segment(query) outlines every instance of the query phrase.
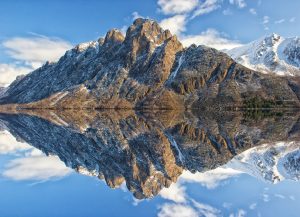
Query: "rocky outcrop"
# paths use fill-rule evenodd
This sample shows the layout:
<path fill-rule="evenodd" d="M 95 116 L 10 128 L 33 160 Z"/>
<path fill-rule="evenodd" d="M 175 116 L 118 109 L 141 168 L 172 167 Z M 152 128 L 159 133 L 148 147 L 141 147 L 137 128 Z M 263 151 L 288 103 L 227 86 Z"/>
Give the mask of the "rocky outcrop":
<path fill-rule="evenodd" d="M 258 120 L 247 117 L 240 113 L 205 113 L 196 111 L 183 113 L 175 111 L 159 111 L 155 113 L 148 113 L 130 110 L 126 111 L 114 110 L 95 111 L 55 110 L 26 110 L 27 114 L 0 114 L 0 125 L 6 128 L 17 138 L 41 150 L 48 155 L 57 155 L 68 166 L 83 174 L 95 176 L 105 180 L 110 187 L 117 188 L 125 181 L 128 188 L 138 198 L 146 198 L 156 196 L 162 188 L 167 187 L 178 179 L 184 170 L 204 172 L 218 167 L 225 164 L 239 153 L 262 144 L 279 141 L 299 141 L 299 113 L 294 113 L 282 116 L 277 114 L 259 118 Z"/>
<path fill-rule="evenodd" d="M 294 90 L 299 87 L 298 82 L 293 82 L 296 88 L 289 85 L 294 79 L 262 74 L 238 64 L 226 54 L 211 48 L 193 45 L 188 48 L 184 48 L 178 39 L 167 30 L 163 30 L 155 21 L 138 18 L 128 29 L 125 36 L 117 30 L 112 30 L 107 33 L 104 39 L 100 39 L 92 42 L 81 44 L 70 50 L 56 63 L 48 63 L 28 75 L 13 82 L 0 99 L 0 104 L 14 104 L 19 107 L 40 108 L 74 108 L 78 109 L 87 108 L 173 109 L 204 108 L 214 110 L 228 106 L 233 107 L 242 107 L 254 98 L 270 104 L 274 107 L 299 107 L 299 100 Z"/>

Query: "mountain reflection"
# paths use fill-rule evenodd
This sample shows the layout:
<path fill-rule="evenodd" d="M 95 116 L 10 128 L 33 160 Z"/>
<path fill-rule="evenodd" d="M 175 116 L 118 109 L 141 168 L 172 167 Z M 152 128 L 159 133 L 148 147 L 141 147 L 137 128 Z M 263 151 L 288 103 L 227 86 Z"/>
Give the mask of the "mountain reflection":
<path fill-rule="evenodd" d="M 229 162 L 233 157 L 250 149 L 254 152 L 252 148 L 260 145 L 281 142 L 290 143 L 300 140 L 300 114 L 295 112 L 284 113 L 244 112 L 223 112 L 211 113 L 204 111 L 179 112 L 175 111 L 157 111 L 147 112 L 127 110 L 105 110 L 101 111 L 89 110 L 23 110 L 22 113 L 0 114 L 0 127 L 6 129 L 20 141 L 28 143 L 48 155 L 56 155 L 69 167 L 81 173 L 96 176 L 100 179 L 104 179 L 111 188 L 118 188 L 124 181 L 129 190 L 139 199 L 152 197 L 158 194 L 163 188 L 168 187 L 186 170 L 192 173 L 210 171 Z M 291 158 L 294 169 L 294 176 L 299 178 L 300 156 Z M 271 182 L 279 177 L 267 174 Z M 298 143 L 293 143 L 294 151 L 299 149 Z"/>

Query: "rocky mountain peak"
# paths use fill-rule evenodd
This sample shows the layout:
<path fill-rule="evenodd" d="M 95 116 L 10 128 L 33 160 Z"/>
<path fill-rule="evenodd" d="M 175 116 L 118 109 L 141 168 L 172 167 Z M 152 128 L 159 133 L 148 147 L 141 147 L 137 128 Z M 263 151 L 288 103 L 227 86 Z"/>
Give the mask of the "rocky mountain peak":
<path fill-rule="evenodd" d="M 266 37 L 265 38 L 263 41 L 266 45 L 272 47 L 270 46 L 274 46 L 277 42 L 279 42 L 281 38 L 281 36 L 275 33 L 272 33 L 272 34 Z"/>
<path fill-rule="evenodd" d="M 132 54 L 137 57 L 140 53 L 145 51 L 148 53 L 153 53 L 151 52 L 155 50 L 155 48 L 161 45 L 168 39 L 172 37 L 172 35 L 169 30 L 164 30 L 160 27 L 158 23 L 154 21 L 148 19 L 138 18 L 133 23 L 128 29 L 126 33 L 125 43 L 131 47 L 132 49 Z"/>
<path fill-rule="evenodd" d="M 113 29 L 109 31 L 108 31 L 106 35 L 104 40 L 104 44 L 118 44 L 123 42 L 125 38 L 122 33 L 118 30 L 117 29 Z"/>
<path fill-rule="evenodd" d="M 126 33 L 126 40 L 131 41 L 138 38 L 142 38 L 148 41 L 153 42 L 159 44 L 163 43 L 166 39 L 170 38 L 172 35 L 169 30 L 164 30 L 160 27 L 158 23 L 154 21 L 148 19 L 138 18 L 133 23 L 128 29 Z"/>

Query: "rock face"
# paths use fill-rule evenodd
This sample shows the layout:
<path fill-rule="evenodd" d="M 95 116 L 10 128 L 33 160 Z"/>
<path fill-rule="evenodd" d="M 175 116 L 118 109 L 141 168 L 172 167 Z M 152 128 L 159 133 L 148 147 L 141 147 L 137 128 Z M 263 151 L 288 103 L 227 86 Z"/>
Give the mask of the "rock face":
<path fill-rule="evenodd" d="M 265 75 L 247 68 L 237 63 L 226 54 L 211 48 L 193 45 L 185 49 L 175 36 L 172 36 L 168 30 L 164 31 L 155 21 L 144 19 L 137 19 L 127 30 L 126 37 L 117 30 L 112 30 L 107 33 L 105 38 L 92 42 L 81 44 L 70 50 L 56 63 L 47 63 L 42 67 L 24 77 L 17 80 L 10 85 L 0 100 L 0 104 L 23 104 L 18 107 L 51 108 L 128 108 L 161 109 L 212 108 L 217 108 L 229 106 L 243 106 L 254 99 L 263 102 L 267 102 L 273 106 L 283 105 L 289 107 L 299 107 L 298 91 L 299 81 L 270 75 Z M 297 61 L 296 56 L 292 61 Z"/>
<path fill-rule="evenodd" d="M 260 71 L 266 73 L 276 74 L 281 75 L 285 75 L 300 76 L 300 41 L 299 37 L 289 38 L 284 38 L 277 34 L 273 34 L 262 39 L 255 41 L 243 46 L 227 51 L 226 52 L 239 63 L 251 69 Z"/>
<path fill-rule="evenodd" d="M 156 196 L 162 188 L 167 187 L 179 177 L 185 169 L 194 172 L 202 172 L 211 170 L 225 164 L 235 156 L 249 149 L 262 144 L 279 141 L 299 141 L 299 113 L 294 113 L 283 116 L 277 115 L 257 120 L 244 116 L 239 113 L 225 113 L 220 115 L 192 112 L 179 113 L 175 111 L 160 111 L 156 113 L 142 113 L 138 111 L 129 110 L 121 112 L 112 110 L 99 112 L 95 111 L 56 110 L 50 111 L 44 110 L 29 111 L 30 114 L 12 114 L 8 115 L 0 114 L 0 125 L 11 132 L 19 141 L 24 141 L 41 150 L 48 155 L 57 155 L 68 166 L 83 174 L 95 176 L 105 180 L 110 187 L 115 188 L 126 182 L 127 188 L 138 198 L 146 198 Z M 298 168 L 299 162 L 297 161 L 294 167 Z"/>

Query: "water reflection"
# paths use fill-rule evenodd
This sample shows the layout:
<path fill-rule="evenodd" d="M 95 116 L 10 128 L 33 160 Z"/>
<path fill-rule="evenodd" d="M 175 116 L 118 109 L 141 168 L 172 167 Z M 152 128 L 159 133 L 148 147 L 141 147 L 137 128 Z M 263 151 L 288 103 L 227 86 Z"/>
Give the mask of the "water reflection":
<path fill-rule="evenodd" d="M 107 110 L 103 111 L 81 111 L 67 110 L 61 111 L 47 110 L 25 110 L 21 113 L 0 115 L 1 128 L 7 130 L 19 141 L 25 142 L 52 157 L 45 162 L 39 162 L 39 156 L 30 156 L 35 158 L 18 159 L 8 166 L 5 176 L 17 179 L 22 179 L 22 173 L 27 174 L 27 178 L 34 177 L 31 171 L 36 171 L 37 164 L 41 171 L 45 171 L 41 176 L 46 178 L 70 174 L 69 170 L 61 167 L 57 160 L 57 156 L 68 167 L 80 173 L 97 177 L 104 180 L 112 188 L 118 188 L 125 184 L 137 199 L 151 198 L 159 194 L 165 198 L 173 198 L 174 201 L 181 202 L 185 200 L 183 188 L 176 184 L 179 177 L 187 182 L 201 182 L 212 188 L 227 177 L 242 173 L 246 173 L 272 183 L 285 179 L 299 180 L 300 156 L 299 145 L 300 115 L 294 112 L 286 113 L 269 113 L 265 114 L 232 112 L 207 113 L 203 111 L 178 112 L 174 111 L 161 111 L 153 112 Z M 57 168 L 57 174 L 49 174 L 51 165 Z M 198 208 L 204 205 L 194 202 L 193 206 Z"/>

